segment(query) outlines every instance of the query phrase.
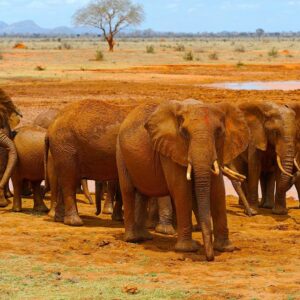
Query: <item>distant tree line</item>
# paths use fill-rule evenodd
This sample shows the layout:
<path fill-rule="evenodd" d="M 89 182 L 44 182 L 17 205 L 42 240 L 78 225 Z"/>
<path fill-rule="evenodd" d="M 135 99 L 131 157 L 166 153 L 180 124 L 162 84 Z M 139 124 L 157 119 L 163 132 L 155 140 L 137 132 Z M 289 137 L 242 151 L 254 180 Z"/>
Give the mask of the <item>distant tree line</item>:
<path fill-rule="evenodd" d="M 181 32 L 163 32 L 155 31 L 151 29 L 147 29 L 145 30 L 130 30 L 117 33 L 116 36 L 118 38 L 179 38 L 239 38 L 251 38 L 274 37 L 283 38 L 296 37 L 300 37 L 300 31 L 294 32 L 295 31 L 272 32 L 264 32 L 259 31 L 251 32 L 226 31 L 218 32 L 199 32 L 195 33 Z M 72 38 L 81 37 L 104 37 L 100 34 L 96 34 L 88 32 L 81 34 L 23 34 L 0 34 L 1 37 L 21 37 L 36 38 L 59 37 L 68 37 Z"/>

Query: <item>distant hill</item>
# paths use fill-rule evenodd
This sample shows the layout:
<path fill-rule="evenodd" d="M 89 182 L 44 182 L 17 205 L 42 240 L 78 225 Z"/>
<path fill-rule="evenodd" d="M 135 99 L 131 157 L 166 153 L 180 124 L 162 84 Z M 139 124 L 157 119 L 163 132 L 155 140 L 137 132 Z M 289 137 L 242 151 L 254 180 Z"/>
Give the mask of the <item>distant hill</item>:
<path fill-rule="evenodd" d="M 95 28 L 89 27 L 70 27 L 64 26 L 58 27 L 51 29 L 47 28 L 43 28 L 38 25 L 32 20 L 26 20 L 10 24 L 6 24 L 5 22 L 0 21 L 0 35 L 6 35 L 10 36 L 17 35 L 27 36 L 38 35 L 47 35 L 51 36 L 64 35 L 70 36 L 68 35 L 85 34 L 99 34 L 99 30 Z"/>
<path fill-rule="evenodd" d="M 9 25 L 4 22 L 0 21 L 0 29 L 4 28 L 8 26 Z"/>

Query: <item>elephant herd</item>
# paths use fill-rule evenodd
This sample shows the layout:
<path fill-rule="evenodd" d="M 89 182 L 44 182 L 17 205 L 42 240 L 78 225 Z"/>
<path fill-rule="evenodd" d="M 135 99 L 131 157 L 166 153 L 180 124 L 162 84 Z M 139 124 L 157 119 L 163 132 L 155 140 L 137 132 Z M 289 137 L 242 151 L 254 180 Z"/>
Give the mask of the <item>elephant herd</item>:
<path fill-rule="evenodd" d="M 8 192 L 7 183 L 11 177 L 14 189 L 13 211 L 17 212 L 22 209 L 21 198 L 25 183 L 29 181 L 33 192 L 34 209 L 46 212 L 48 208 L 43 201 L 41 182 L 45 179 L 45 192 L 51 189 L 51 204 L 50 215 L 58 222 L 73 226 L 83 225 L 76 202 L 78 187 L 82 185 L 86 195 L 90 198 L 85 180 L 95 180 L 97 214 L 101 213 L 101 201 L 104 182 L 110 182 L 111 199 L 115 197 L 114 219 L 122 219 L 124 209 L 125 242 L 138 242 L 153 239 L 147 228 L 147 218 L 152 209 L 151 205 L 156 201 L 160 222 L 157 232 L 173 233 L 176 224 L 177 240 L 175 251 L 197 251 L 200 245 L 192 239 L 192 212 L 197 220 L 197 228 L 201 229 L 206 257 L 208 261 L 214 260 L 214 250 L 233 252 L 234 248 L 230 241 L 227 220 L 224 175 L 231 180 L 248 215 L 256 215 L 258 207 L 269 208 L 275 214 L 287 214 L 286 193 L 294 183 L 300 193 L 300 163 L 298 155 L 300 148 L 300 103 L 282 104 L 265 101 L 234 103 L 206 103 L 192 99 L 181 101 L 152 101 L 139 105 L 123 105 L 94 100 L 83 100 L 68 105 L 61 110 L 50 110 L 36 119 L 34 124 L 18 128 L 13 132 L 21 113 L 6 94 L 0 90 L 0 177 L 0 206 L 8 205 L 5 197 Z M 259 202 L 259 182 L 261 187 L 262 198 Z M 173 211 L 177 218 L 173 222 Z"/>

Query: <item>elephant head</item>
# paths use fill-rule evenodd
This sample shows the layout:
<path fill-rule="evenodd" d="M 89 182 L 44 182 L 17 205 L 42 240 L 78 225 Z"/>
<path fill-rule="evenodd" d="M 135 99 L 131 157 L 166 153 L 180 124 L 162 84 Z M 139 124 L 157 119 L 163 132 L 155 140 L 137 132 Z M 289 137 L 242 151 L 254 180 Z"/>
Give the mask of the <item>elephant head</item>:
<path fill-rule="evenodd" d="M 276 184 L 276 196 L 279 200 L 285 198 L 285 194 L 289 187 L 292 177 L 295 154 L 295 140 L 296 136 L 295 113 L 291 108 L 286 105 L 282 105 L 270 102 L 262 102 L 257 101 L 253 102 L 248 102 L 240 104 L 239 107 L 244 113 L 246 119 L 251 133 L 251 143 L 253 147 L 262 151 L 266 151 L 268 147 L 272 147 L 275 149 L 277 165 L 281 171 L 281 175 L 279 180 Z"/>
<path fill-rule="evenodd" d="M 294 163 L 299 173 L 300 169 L 300 104 L 298 103 L 296 103 L 292 102 L 294 103 L 284 104 L 288 107 L 292 109 L 295 113 L 295 131 L 296 129 L 295 138 L 295 158 Z M 298 175 L 294 181 L 299 178 L 299 174 Z"/>
<path fill-rule="evenodd" d="M 17 126 L 20 121 L 20 116 L 23 116 L 18 109 L 14 104 L 10 98 L 0 89 L 0 147 L 7 149 L 8 153 L 8 160 L 5 171 L 1 179 L 0 184 L 0 189 L 3 189 L 5 185 L 8 181 L 10 177 L 17 160 L 17 155 L 15 147 L 13 142 L 11 139 L 11 128 Z"/>
<path fill-rule="evenodd" d="M 212 261 L 214 257 L 212 243 L 210 200 L 210 193 L 211 181 L 214 176 L 221 176 L 219 167 L 230 162 L 248 147 L 249 133 L 247 125 L 241 112 L 234 106 L 230 104 L 204 104 L 195 100 L 188 100 L 181 102 L 172 100 L 160 105 L 152 114 L 146 123 L 145 126 L 150 136 L 155 151 L 167 157 L 187 170 L 187 180 L 192 180 L 193 191 L 196 197 L 202 230 L 204 245 L 207 259 Z"/>

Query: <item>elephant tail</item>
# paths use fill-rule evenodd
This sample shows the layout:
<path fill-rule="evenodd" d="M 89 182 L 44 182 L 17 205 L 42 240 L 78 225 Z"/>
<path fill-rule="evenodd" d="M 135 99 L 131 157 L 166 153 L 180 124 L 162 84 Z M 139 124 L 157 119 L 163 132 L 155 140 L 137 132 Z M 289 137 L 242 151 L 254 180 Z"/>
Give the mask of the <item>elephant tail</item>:
<path fill-rule="evenodd" d="M 48 165 L 48 161 L 49 147 L 50 146 L 48 134 L 47 133 L 45 137 L 44 154 L 44 169 L 45 185 L 45 189 L 46 191 L 49 190 L 49 182 L 47 166 Z"/>

